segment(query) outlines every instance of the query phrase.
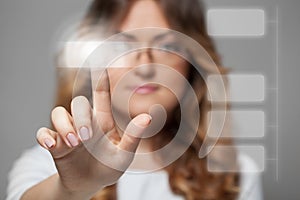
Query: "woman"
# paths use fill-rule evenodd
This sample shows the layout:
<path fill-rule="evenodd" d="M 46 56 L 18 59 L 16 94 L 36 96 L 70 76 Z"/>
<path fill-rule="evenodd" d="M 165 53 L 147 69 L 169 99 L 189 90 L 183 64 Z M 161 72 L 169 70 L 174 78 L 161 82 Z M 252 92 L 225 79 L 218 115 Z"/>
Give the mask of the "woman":
<path fill-rule="evenodd" d="M 16 164 L 10 175 L 10 183 L 8 191 L 8 199 L 98 199 L 104 200 L 114 199 L 237 199 L 243 191 L 239 173 L 229 172 L 216 173 L 210 172 L 207 166 L 207 156 L 201 159 L 197 156 L 202 145 L 209 145 L 204 143 L 207 130 L 207 113 L 210 108 L 206 95 L 207 91 L 205 82 L 192 65 L 180 56 L 172 54 L 172 59 L 159 59 L 159 55 L 168 54 L 145 49 L 140 52 L 134 53 L 134 63 L 127 68 L 118 69 L 110 68 L 99 73 L 95 72 L 76 83 L 79 90 L 74 93 L 73 89 L 78 70 L 65 69 L 66 73 L 59 70 L 57 101 L 51 116 L 54 129 L 42 128 L 37 132 L 37 139 L 40 145 L 49 151 L 51 155 L 37 147 L 25 153 Z M 205 24 L 202 7 L 197 0 L 182 1 L 168 0 L 142 0 L 138 1 L 122 0 L 94 0 L 78 31 L 81 36 L 91 33 L 95 34 L 98 27 L 108 35 L 146 27 L 155 27 L 175 30 L 189 36 L 202 45 L 217 65 L 221 64 L 212 41 L 207 34 Z M 175 72 L 186 79 L 193 88 L 196 94 L 200 111 L 200 119 L 197 132 L 191 143 L 179 158 L 166 166 L 162 166 L 160 160 L 164 159 L 166 155 L 162 155 L 158 158 L 149 157 L 139 160 L 135 158 L 135 154 L 155 151 L 163 147 L 174 138 L 180 122 L 180 114 L 176 97 L 168 88 L 154 84 L 169 77 L 175 84 L 172 89 L 177 90 L 181 99 L 185 97 L 185 84 L 170 76 L 163 67 L 149 65 L 154 61 L 170 67 Z M 160 112 L 149 113 L 149 109 L 157 103 L 163 106 L 167 116 L 165 125 L 158 133 L 150 137 L 143 138 L 151 129 L 147 129 L 160 116 Z M 228 154 L 212 156 L 217 164 L 226 156 L 226 161 L 234 168 L 241 167 L 233 148 Z M 123 174 L 129 168 L 134 169 L 161 169 L 152 173 L 136 175 Z M 127 111 L 122 104 L 122 100 L 132 94 L 127 107 L 132 121 L 126 117 Z M 188 130 L 185 137 L 178 140 L 178 149 L 184 146 L 188 136 Z M 207 66 L 202 65 L 203 74 L 208 75 L 215 72 Z M 226 145 L 233 144 L 230 139 L 220 139 L 217 144 Z M 91 79 L 93 91 L 85 89 L 86 79 Z M 126 84 L 130 84 L 129 91 L 122 90 L 117 87 Z M 113 143 L 107 142 L 103 136 L 107 136 Z M 99 159 L 91 154 L 101 155 Z M 218 71 L 225 72 L 220 66 Z M 92 100 L 93 109 L 89 106 Z M 19 178 L 22 170 L 23 177 Z M 148 82 L 154 82 L 151 86 Z M 254 195 L 260 195 L 254 191 Z"/>

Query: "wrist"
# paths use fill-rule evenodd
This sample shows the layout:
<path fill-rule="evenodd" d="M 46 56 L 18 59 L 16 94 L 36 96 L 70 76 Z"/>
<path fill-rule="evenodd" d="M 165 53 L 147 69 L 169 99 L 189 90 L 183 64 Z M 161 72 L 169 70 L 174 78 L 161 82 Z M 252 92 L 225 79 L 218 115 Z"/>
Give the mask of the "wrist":
<path fill-rule="evenodd" d="M 65 198 L 63 199 L 82 200 L 87 200 L 91 199 L 91 198 L 95 192 L 89 191 L 85 191 L 76 189 L 74 190 L 69 188 L 64 185 L 59 175 L 57 173 L 56 177 L 57 181 L 56 180 L 57 184 L 56 184 L 57 186 L 58 194 L 61 194 L 58 196 L 62 196 Z"/>

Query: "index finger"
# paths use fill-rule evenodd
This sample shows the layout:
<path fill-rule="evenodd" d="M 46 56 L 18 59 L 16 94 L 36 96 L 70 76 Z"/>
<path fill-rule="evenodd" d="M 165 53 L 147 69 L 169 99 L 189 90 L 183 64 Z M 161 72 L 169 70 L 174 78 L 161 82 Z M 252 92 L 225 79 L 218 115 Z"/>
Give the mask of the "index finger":
<path fill-rule="evenodd" d="M 93 91 L 93 109 L 96 116 L 95 116 L 97 120 L 97 124 L 101 127 L 102 131 L 106 132 L 111 130 L 114 126 L 114 121 L 112 115 L 111 102 L 110 85 L 109 80 L 108 73 L 106 69 L 98 69 L 96 70 L 91 70 L 92 85 Z"/>

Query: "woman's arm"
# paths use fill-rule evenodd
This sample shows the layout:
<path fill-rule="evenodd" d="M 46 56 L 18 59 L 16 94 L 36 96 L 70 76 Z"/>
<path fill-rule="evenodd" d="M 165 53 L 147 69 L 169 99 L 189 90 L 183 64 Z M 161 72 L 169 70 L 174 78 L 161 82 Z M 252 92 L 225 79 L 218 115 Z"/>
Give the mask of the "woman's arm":
<path fill-rule="evenodd" d="M 48 200 L 65 199 L 80 200 L 89 199 L 94 195 L 91 193 L 86 193 L 78 191 L 74 191 L 72 192 L 67 190 L 63 185 L 60 180 L 60 176 L 56 173 L 43 181 L 34 186 L 29 189 L 22 195 L 21 200 L 30 200 L 34 199 L 39 200 Z"/>
<path fill-rule="evenodd" d="M 21 199 L 88 199 L 101 189 L 109 185 L 116 183 L 121 176 L 127 169 L 132 161 L 139 142 L 144 131 L 149 125 L 151 120 L 151 116 L 147 114 L 141 114 L 132 119 L 120 137 L 115 124 L 111 110 L 110 89 L 107 70 L 93 76 L 102 77 L 95 87 L 93 103 L 94 108 L 92 109 L 88 100 L 82 96 L 76 97 L 72 100 L 70 114 L 64 107 L 57 107 L 52 111 L 51 118 L 55 131 L 44 127 L 37 132 L 37 140 L 40 145 L 49 151 L 55 163 L 57 173 L 41 182 L 39 182 L 24 193 Z M 113 136 L 118 136 L 120 139 L 113 142 L 109 139 Z M 36 174 L 43 169 L 38 168 Z M 110 162 L 108 164 L 102 162 Z"/>
<path fill-rule="evenodd" d="M 40 146 L 36 146 L 32 148 L 27 150 L 15 161 L 13 166 L 9 174 L 8 179 L 7 195 L 6 200 L 27 199 L 83 199 L 91 195 L 86 194 L 67 191 L 61 183 L 54 163 L 50 153 L 46 150 Z"/>

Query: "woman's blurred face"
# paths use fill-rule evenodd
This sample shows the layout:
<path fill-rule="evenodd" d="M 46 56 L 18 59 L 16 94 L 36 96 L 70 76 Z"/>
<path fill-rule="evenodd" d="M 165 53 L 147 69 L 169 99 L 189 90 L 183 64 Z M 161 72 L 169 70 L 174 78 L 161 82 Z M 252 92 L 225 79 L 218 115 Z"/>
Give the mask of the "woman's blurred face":
<path fill-rule="evenodd" d="M 175 92 L 180 96 L 184 94 L 185 84 L 179 76 L 186 78 L 189 71 L 189 64 L 179 56 L 165 51 L 150 49 L 145 49 L 134 52 L 127 55 L 131 65 L 120 68 L 108 68 L 112 97 L 112 106 L 118 113 L 127 115 L 128 110 L 131 118 L 141 113 L 149 113 L 149 109 L 156 104 L 162 105 L 169 115 L 178 104 L 177 98 L 173 92 Z M 134 3 L 117 31 L 121 32 L 120 37 L 125 40 L 131 42 L 141 42 L 149 41 L 166 45 L 169 45 L 168 48 L 177 48 L 173 46 L 173 36 L 165 30 L 160 33 L 149 33 L 137 34 L 141 32 L 131 32 L 130 30 L 148 27 L 171 28 L 164 15 L 161 9 L 155 1 L 151 0 L 141 0 Z M 123 30 L 127 33 L 122 35 Z M 161 67 L 163 65 L 168 67 Z"/>

